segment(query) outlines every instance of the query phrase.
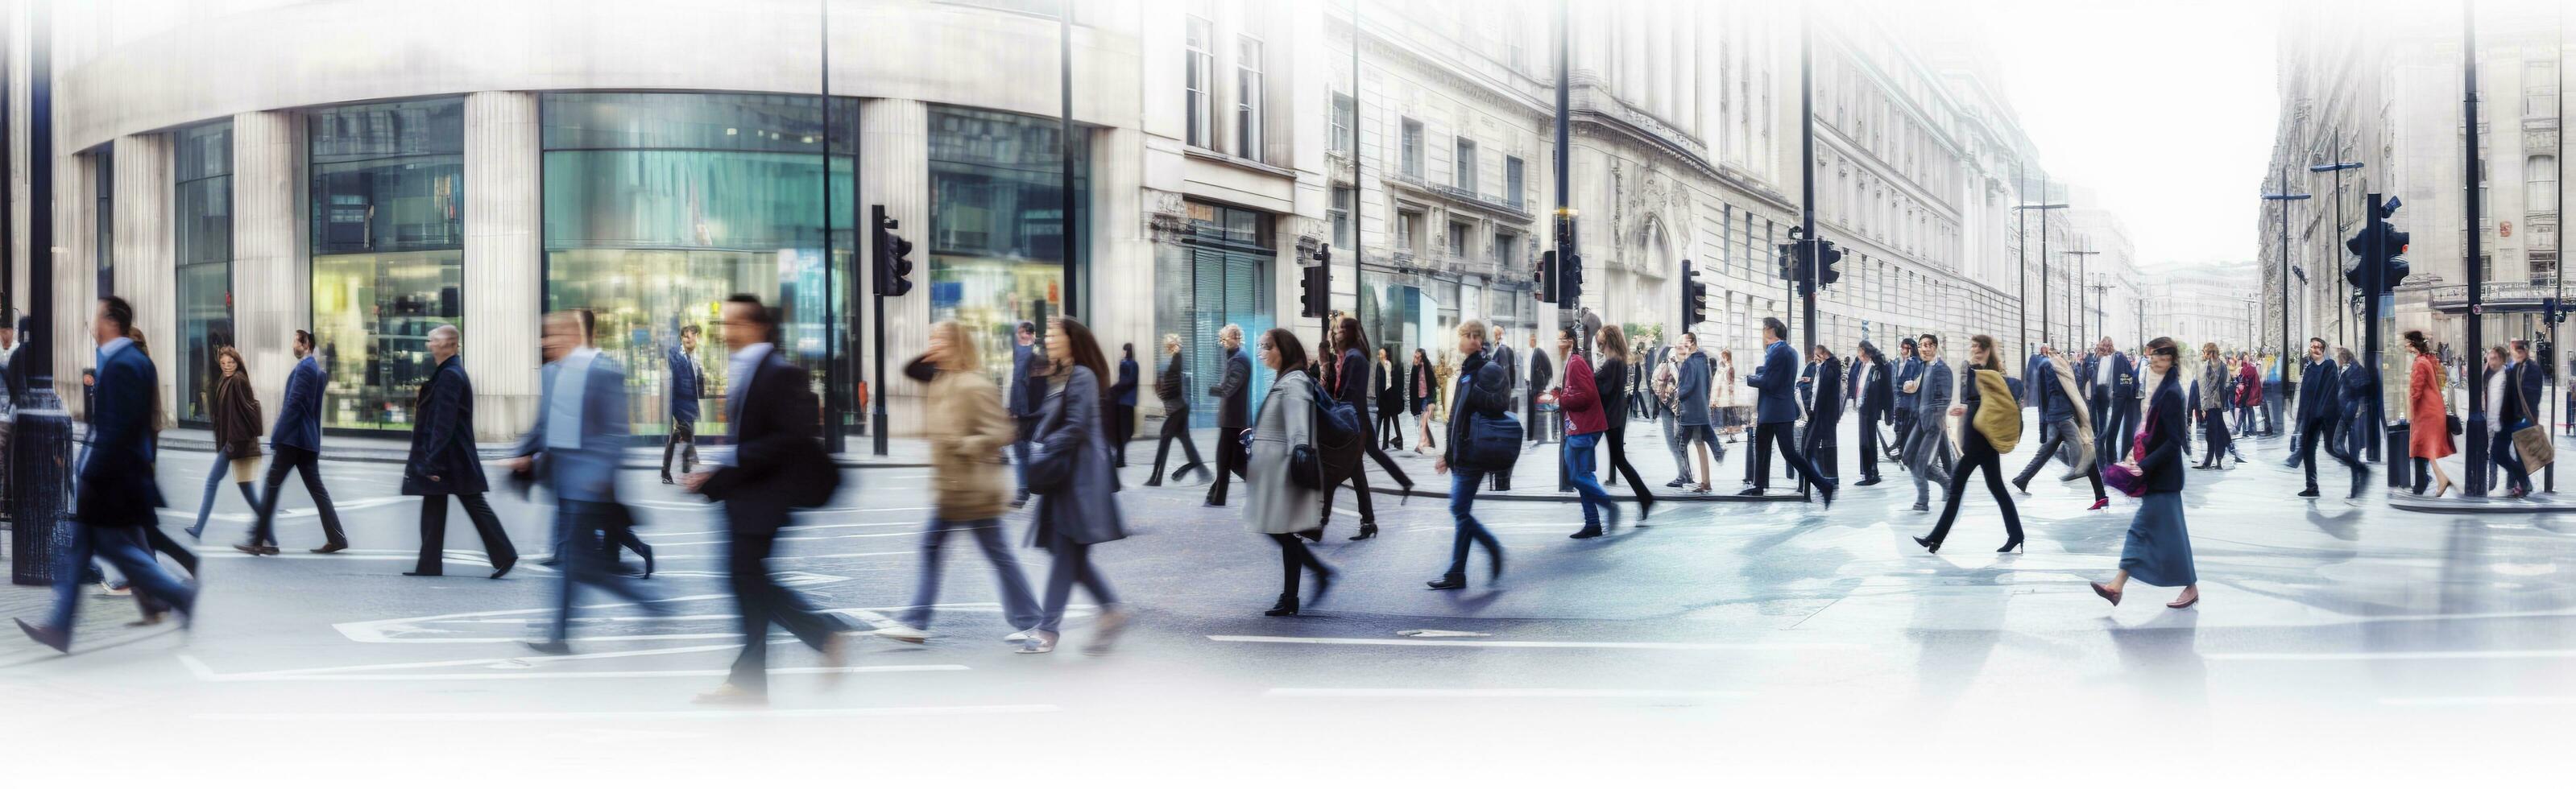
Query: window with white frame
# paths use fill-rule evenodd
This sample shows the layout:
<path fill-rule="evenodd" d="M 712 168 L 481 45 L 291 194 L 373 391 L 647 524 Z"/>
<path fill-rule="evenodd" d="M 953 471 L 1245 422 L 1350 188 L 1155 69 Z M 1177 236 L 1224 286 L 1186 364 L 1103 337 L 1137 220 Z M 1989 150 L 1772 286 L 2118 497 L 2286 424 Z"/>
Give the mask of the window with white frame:
<path fill-rule="evenodd" d="M 1213 49 L 1213 23 L 1206 18 L 1193 15 L 1187 19 L 1186 88 L 1187 115 L 1186 144 L 1207 149 L 1213 146 L 1213 86 L 1215 64 Z"/>
<path fill-rule="evenodd" d="M 1464 192 L 1472 194 L 1477 191 L 1477 146 L 1473 141 L 1463 138 L 1458 138 L 1455 143 L 1454 176 L 1452 185 Z"/>
<path fill-rule="evenodd" d="M 1406 118 L 1401 124 L 1401 174 L 1419 180 L 1423 174 L 1423 128 L 1421 122 Z"/>
<path fill-rule="evenodd" d="M 1351 208 L 1355 200 L 1354 190 L 1349 187 L 1337 186 L 1332 189 L 1330 213 L 1333 243 L 1338 249 L 1356 249 L 1356 239 L 1351 236 L 1354 230 L 1351 218 Z"/>
<path fill-rule="evenodd" d="M 2526 211 L 2535 214 L 2553 213 L 2557 210 L 2558 176 L 2555 157 L 2547 154 L 2528 156 L 2526 171 Z"/>
<path fill-rule="evenodd" d="M 1348 94 L 1335 93 L 1332 100 L 1331 125 L 1328 147 L 1331 151 L 1347 153 L 1352 151 L 1354 141 L 1352 131 L 1356 126 L 1356 111 L 1354 98 Z"/>
<path fill-rule="evenodd" d="M 1407 209 L 1395 212 L 1398 249 L 1409 252 L 1419 251 L 1422 247 L 1422 238 L 1423 216 L 1420 211 Z"/>
<path fill-rule="evenodd" d="M 1248 36 L 1239 37 L 1236 104 L 1236 154 L 1244 158 L 1258 160 L 1263 159 L 1262 110 L 1263 94 L 1262 45 L 1259 40 Z"/>

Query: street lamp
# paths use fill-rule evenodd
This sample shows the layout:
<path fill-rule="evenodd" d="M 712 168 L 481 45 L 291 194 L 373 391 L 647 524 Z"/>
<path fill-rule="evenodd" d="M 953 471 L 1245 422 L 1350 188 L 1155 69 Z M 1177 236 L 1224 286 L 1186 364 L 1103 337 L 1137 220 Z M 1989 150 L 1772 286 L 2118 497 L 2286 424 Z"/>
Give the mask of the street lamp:
<path fill-rule="evenodd" d="M 2288 238 L 2289 215 L 2287 201 L 2309 200 L 2313 196 L 2305 193 L 2287 194 L 2288 182 L 2286 168 L 2281 168 L 2280 175 L 2282 193 L 2261 195 L 2262 199 L 2268 201 L 2283 201 L 2280 211 L 2280 247 L 2283 290 L 2281 304 L 2283 309 L 2280 322 L 2282 337 L 2282 353 L 2276 362 L 2280 367 L 2282 384 L 2285 392 L 2291 383 L 2287 365 L 2289 359 L 2294 358 L 2293 345 L 2289 329 L 2291 274 L 2290 252 Z"/>
<path fill-rule="evenodd" d="M 2042 293 L 2042 344 L 2049 343 L 2048 283 L 2047 236 L 2047 211 L 2068 208 L 2067 203 L 2027 203 L 2014 206 L 2014 211 L 2039 210 L 2040 214 L 2041 241 L 2040 246 Z M 2047 194 L 2046 180 L 2044 175 L 2041 180 L 2040 196 L 2044 200 Z M 2027 299 L 2025 294 L 2025 310 Z"/>
<path fill-rule="evenodd" d="M 2330 248 L 2339 244 L 2346 229 L 2341 212 L 2343 197 L 2341 182 L 2344 170 L 2364 168 L 2365 164 L 2356 162 L 2337 162 L 2310 166 L 2308 170 L 2312 173 L 2334 172 L 2334 189 L 2332 201 L 2335 206 L 2335 223 L 2336 231 L 2329 240 Z M 2332 252 L 2337 261 L 2332 271 L 2340 273 L 2343 269 L 2342 258 L 2343 253 L 2339 248 Z M 2339 156 L 2341 151 L 2339 130 L 2334 137 L 2335 154 Z M 2339 339 L 2349 344 L 2349 331 L 2339 333 Z M 2338 297 L 2344 296 L 2346 285 L 2337 285 Z M 2344 303 L 2349 298 L 2338 298 L 2337 305 Z M 2344 321 L 2338 321 L 2340 327 Z"/>

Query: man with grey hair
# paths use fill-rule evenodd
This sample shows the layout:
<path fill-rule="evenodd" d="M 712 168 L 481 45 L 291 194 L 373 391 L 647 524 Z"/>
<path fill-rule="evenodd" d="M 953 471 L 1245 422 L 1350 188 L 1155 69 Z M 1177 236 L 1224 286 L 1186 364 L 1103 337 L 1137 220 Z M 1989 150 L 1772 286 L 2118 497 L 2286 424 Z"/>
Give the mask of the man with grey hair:
<path fill-rule="evenodd" d="M 448 495 L 461 501 L 485 547 L 496 580 L 508 572 L 518 558 L 514 546 L 484 498 L 488 484 L 475 451 L 473 414 L 474 396 L 470 381 L 458 358 L 460 333 L 452 324 L 439 326 L 429 331 L 427 344 L 436 368 L 422 386 L 415 404 L 416 420 L 400 491 L 404 495 L 423 496 L 420 514 L 421 545 L 415 569 L 403 574 L 414 576 L 443 576 L 443 551 Z"/>
<path fill-rule="evenodd" d="M 1220 330 L 1218 340 L 1226 354 L 1221 381 L 1206 392 L 1219 400 L 1219 426 L 1216 450 L 1218 465 L 1215 478 L 1206 497 L 1205 506 L 1220 507 L 1226 504 L 1226 493 L 1231 479 L 1244 473 L 1247 457 L 1239 435 L 1250 426 L 1251 361 L 1242 351 L 1243 331 L 1239 325 L 1229 323 Z"/>

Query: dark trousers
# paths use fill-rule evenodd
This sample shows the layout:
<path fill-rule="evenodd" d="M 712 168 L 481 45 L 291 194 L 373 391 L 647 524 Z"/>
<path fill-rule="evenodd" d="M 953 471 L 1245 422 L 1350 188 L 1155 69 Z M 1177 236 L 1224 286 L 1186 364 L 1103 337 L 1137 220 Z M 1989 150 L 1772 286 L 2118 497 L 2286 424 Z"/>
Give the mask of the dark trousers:
<path fill-rule="evenodd" d="M 1217 467 L 1214 481 L 1205 500 L 1209 504 L 1223 506 L 1226 502 L 1226 492 L 1233 478 L 1243 473 L 1247 458 L 1238 435 L 1245 427 L 1220 425 L 1216 451 Z"/>
<path fill-rule="evenodd" d="M 2518 450 L 2514 444 L 2512 431 L 2500 427 L 2490 431 L 2489 457 L 2494 465 L 2501 470 L 2502 476 L 2510 490 L 2529 491 L 2532 485 L 2528 470 L 2519 457 Z M 2314 487 L 2312 470 L 2310 487 Z"/>
<path fill-rule="evenodd" d="M 1270 538 L 1279 545 L 1283 571 L 1282 598 L 1292 600 L 1299 594 L 1302 570 L 1311 569 L 1320 577 L 1329 575 L 1331 571 L 1304 545 L 1304 540 L 1294 534 L 1269 534 Z"/>
<path fill-rule="evenodd" d="M 484 545 L 487 556 L 496 570 L 511 567 L 517 559 L 515 548 L 481 493 L 456 494 Z M 429 495 L 422 498 L 420 523 L 421 545 L 415 572 L 424 575 L 439 575 L 443 573 L 442 559 L 447 510 L 447 495 Z"/>
<path fill-rule="evenodd" d="M 1394 481 L 1401 487 L 1409 490 L 1414 485 L 1408 476 L 1374 440 L 1373 436 L 1363 435 L 1360 440 L 1365 456 L 1374 462 Z M 1357 500 L 1362 526 L 1373 526 L 1375 522 L 1372 497 L 1365 471 L 1365 464 L 1354 462 L 1348 481 L 1353 489 Z M 1319 525 L 1329 524 L 1332 514 L 1332 500 L 1339 484 L 1323 490 Z"/>
<path fill-rule="evenodd" d="M 2002 513 L 2004 525 L 2010 540 L 2019 542 L 2023 536 L 2013 499 L 2007 494 L 2002 477 L 2000 457 L 1980 432 L 1970 427 L 1961 431 L 1964 435 L 1960 462 L 1950 479 L 1942 514 L 1936 526 L 1927 539 L 1936 544 L 1943 541 L 1956 520 L 1963 493 L 1972 474 L 1981 471 L 1987 488 L 1995 499 Z"/>
<path fill-rule="evenodd" d="M 2088 400 L 2088 411 L 2092 415 L 2097 457 L 2125 457 L 2131 436 L 2125 434 L 2121 426 L 2122 418 L 2112 399 L 2106 396 L 2097 395 Z"/>
<path fill-rule="evenodd" d="M 698 461 L 697 443 L 694 437 L 694 422 L 675 418 L 672 423 L 664 445 L 664 452 L 659 470 L 664 481 L 671 480 L 670 466 L 674 456 L 674 450 L 684 444 L 687 448 L 679 453 L 682 474 L 691 473 L 693 467 Z"/>
<path fill-rule="evenodd" d="M 560 642 L 567 638 L 570 618 L 579 588 L 587 586 L 636 603 L 649 603 L 640 582 L 610 572 L 599 537 L 618 519 L 611 504 L 564 499 L 559 501 L 556 514 L 557 528 L 564 541 L 557 547 L 557 556 L 561 558 L 555 617 L 549 632 L 549 640 Z"/>
<path fill-rule="evenodd" d="M 775 534 L 734 533 L 727 567 L 729 583 L 736 600 L 745 647 L 731 668 L 728 684 L 750 691 L 765 692 L 767 647 L 772 623 L 784 628 L 809 647 L 821 650 L 841 627 L 792 591 L 778 585 L 770 576 L 765 564 L 774 549 Z"/>
<path fill-rule="evenodd" d="M 1449 509 L 1453 519 L 1454 531 L 1451 561 L 1446 572 L 1448 576 L 1464 576 L 1471 543 L 1483 546 L 1495 562 L 1499 563 L 1501 551 L 1498 540 L 1471 512 L 1475 496 L 1484 481 L 1485 474 L 1481 472 L 1453 470 Z"/>
<path fill-rule="evenodd" d="M 157 525 L 140 527 L 150 552 L 169 557 L 183 568 L 193 580 L 199 576 L 199 557 L 184 545 L 171 538 Z M 151 595 L 139 593 L 132 595 L 139 608 L 147 617 L 171 610 L 171 603 Z"/>
<path fill-rule="evenodd" d="M 184 614 L 192 612 L 196 596 L 195 585 L 178 580 L 153 559 L 144 527 L 90 527 L 74 522 L 63 523 L 69 543 L 58 559 L 53 579 L 55 598 L 47 626 L 69 638 L 81 593 L 82 573 L 95 559 L 107 561 L 123 574 L 136 594 L 171 604 Z"/>
<path fill-rule="evenodd" d="M 1879 479 L 1878 466 L 1882 451 L 1877 430 L 1878 421 L 1864 418 L 1858 425 L 1859 439 L 1859 459 L 1864 479 L 1873 480 Z"/>
<path fill-rule="evenodd" d="M 2203 434 L 2205 446 L 2205 458 L 2202 465 L 2215 465 L 2223 455 L 2232 451 L 2232 439 L 2221 410 L 2213 409 L 2202 412 Z"/>
<path fill-rule="evenodd" d="M 1201 457 L 1190 434 L 1187 409 L 1172 408 L 1167 405 L 1158 443 L 1154 464 L 1153 478 L 1158 479 L 1162 477 L 1172 444 L 1177 440 L 1184 450 L 1187 462 L 1172 473 L 1175 479 L 1187 473 L 1190 469 L 1202 467 Z"/>
<path fill-rule="evenodd" d="M 1024 497 L 1028 495 L 1026 484 L 1026 466 L 1032 451 L 1031 440 L 1041 417 L 1034 416 L 1017 417 L 1016 433 L 1012 449 L 1015 460 L 1014 467 L 1019 496 Z"/>
<path fill-rule="evenodd" d="M 1107 407 L 1107 418 L 1110 432 L 1113 466 L 1123 468 L 1126 464 L 1126 446 L 1133 438 L 1135 426 L 1135 405 L 1112 404 Z"/>
<path fill-rule="evenodd" d="M 1799 445 L 1801 452 L 1814 468 L 1815 476 L 1811 477 L 1810 482 L 1838 478 L 1838 434 L 1839 414 L 1830 422 L 1820 422 L 1811 418 L 1801 432 Z"/>
<path fill-rule="evenodd" d="M 1789 422 L 1761 422 L 1756 429 L 1755 452 L 1751 462 L 1753 469 L 1751 486 L 1758 491 L 1768 487 L 1771 454 L 1776 445 L 1778 452 L 1789 468 L 1811 480 L 1822 481 L 1826 480 L 1789 437 L 1793 424 Z"/>
<path fill-rule="evenodd" d="M 2331 457 L 2349 467 L 2357 477 L 2367 473 L 2367 469 L 2352 456 L 2337 449 L 2333 444 L 2335 421 L 2332 417 L 2301 419 L 2299 454 L 2298 458 L 2305 471 L 2306 490 L 2317 490 L 2317 468 L 2313 458 L 2321 445 Z"/>
<path fill-rule="evenodd" d="M 271 462 L 265 478 L 264 493 L 260 498 L 261 506 L 251 539 L 254 545 L 276 545 L 273 522 L 283 484 L 289 471 L 297 472 L 315 505 L 328 546 L 346 546 L 348 542 L 335 509 L 318 471 L 318 452 L 290 446 L 278 446 L 273 449 Z"/>
<path fill-rule="evenodd" d="M 1894 439 L 1886 451 L 1891 456 L 1900 455 L 1903 447 L 1908 445 L 1912 432 L 1915 428 L 1915 418 L 1903 415 L 1913 413 L 1911 406 L 1899 406 L 1899 416 L 1894 423 Z"/>
<path fill-rule="evenodd" d="M 1610 476 L 1608 483 L 1615 486 L 1620 475 L 1624 474 L 1635 497 L 1642 505 L 1651 505 L 1653 498 L 1638 472 L 1624 455 L 1624 438 L 1627 421 L 1623 419 L 1611 421 L 1605 440 L 1608 450 Z"/>
<path fill-rule="evenodd" d="M 1400 429 L 1403 414 L 1400 408 L 1388 408 L 1382 407 L 1377 410 L 1373 428 L 1383 438 L 1375 445 L 1388 448 L 1403 449 L 1403 440 Z"/>

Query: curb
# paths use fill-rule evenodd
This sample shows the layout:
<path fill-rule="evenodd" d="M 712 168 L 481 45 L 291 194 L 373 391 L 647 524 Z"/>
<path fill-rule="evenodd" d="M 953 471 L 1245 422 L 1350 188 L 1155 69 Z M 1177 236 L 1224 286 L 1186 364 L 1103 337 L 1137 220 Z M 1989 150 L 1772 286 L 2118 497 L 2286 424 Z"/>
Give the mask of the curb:
<path fill-rule="evenodd" d="M 1773 494 L 1755 497 L 1727 494 L 1699 495 L 1675 494 L 1653 498 L 1656 503 L 1679 502 L 1775 503 L 1800 503 L 1808 499 L 1792 494 Z M 1554 492 L 1536 493 L 1484 491 L 1474 497 L 1479 501 L 1549 502 L 1575 503 L 1580 500 L 1575 494 Z M 1373 495 L 1400 496 L 1405 493 L 1401 488 L 1375 485 L 1368 487 Z M 1448 498 L 1445 491 L 1424 492 L 1417 489 L 1412 496 L 1443 500 Z M 1612 501 L 1633 503 L 1639 500 L 1634 496 L 1613 494 Z"/>
<path fill-rule="evenodd" d="M 2493 499 L 2479 500 L 2420 497 L 2404 494 L 2391 494 L 2388 503 L 2394 509 L 2411 512 L 2439 514 L 2516 515 L 2563 513 L 2576 513 L 2576 502 L 2563 502 L 2552 500 L 2524 503 L 2509 499 Z"/>

